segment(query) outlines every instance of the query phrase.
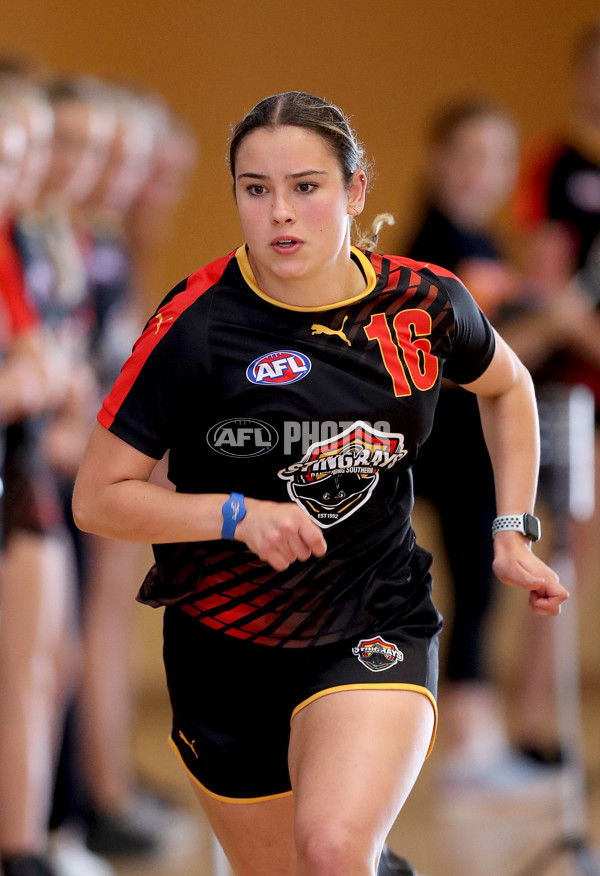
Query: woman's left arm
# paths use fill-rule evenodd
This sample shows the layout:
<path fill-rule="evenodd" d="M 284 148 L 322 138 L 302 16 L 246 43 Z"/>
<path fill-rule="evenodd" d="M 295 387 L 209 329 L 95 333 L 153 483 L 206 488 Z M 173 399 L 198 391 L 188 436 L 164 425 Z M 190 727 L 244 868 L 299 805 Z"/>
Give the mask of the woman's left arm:
<path fill-rule="evenodd" d="M 496 333 L 496 347 L 492 361 L 482 376 L 464 388 L 477 394 L 483 431 L 493 467 L 498 515 L 516 515 L 524 512 L 533 513 L 539 465 L 539 433 L 536 401 L 532 381 L 528 371 L 507 344 Z M 561 603 L 568 597 L 567 591 L 560 585 L 557 575 L 542 561 L 532 553 L 530 540 L 517 531 L 501 531 L 495 535 L 493 571 L 500 580 L 509 585 L 521 587 L 529 591 L 529 604 L 535 613 L 545 615 L 559 615 Z"/>

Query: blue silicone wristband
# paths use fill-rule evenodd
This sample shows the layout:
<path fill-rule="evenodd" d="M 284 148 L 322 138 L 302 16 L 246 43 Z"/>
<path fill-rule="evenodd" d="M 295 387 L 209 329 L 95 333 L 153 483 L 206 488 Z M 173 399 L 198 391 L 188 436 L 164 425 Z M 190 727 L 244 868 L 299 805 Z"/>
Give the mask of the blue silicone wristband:
<path fill-rule="evenodd" d="M 230 496 L 222 506 L 223 522 L 221 537 L 224 539 L 234 539 L 237 524 L 243 520 L 246 514 L 243 494 L 232 492 Z"/>

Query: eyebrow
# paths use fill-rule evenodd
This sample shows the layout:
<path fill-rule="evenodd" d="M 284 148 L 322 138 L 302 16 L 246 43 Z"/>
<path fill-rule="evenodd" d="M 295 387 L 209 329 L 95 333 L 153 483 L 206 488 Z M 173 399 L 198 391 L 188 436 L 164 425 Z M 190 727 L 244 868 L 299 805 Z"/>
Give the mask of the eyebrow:
<path fill-rule="evenodd" d="M 297 172 L 285 175 L 285 179 L 295 179 L 310 175 L 328 175 L 328 172 L 323 170 L 310 169 L 303 171 Z M 238 175 L 237 179 L 240 180 L 244 178 L 250 178 L 252 179 L 267 180 L 271 177 L 265 174 L 246 172 Z"/>

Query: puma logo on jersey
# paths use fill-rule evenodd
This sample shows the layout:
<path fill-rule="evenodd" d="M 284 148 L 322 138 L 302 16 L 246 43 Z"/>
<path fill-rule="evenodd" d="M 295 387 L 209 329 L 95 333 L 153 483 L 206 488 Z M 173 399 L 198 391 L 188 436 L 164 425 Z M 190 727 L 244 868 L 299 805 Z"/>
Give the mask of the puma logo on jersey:
<path fill-rule="evenodd" d="M 350 347 L 351 343 L 349 339 L 348 339 L 343 330 L 345 324 L 348 317 L 347 314 L 343 320 L 341 328 L 338 330 L 316 323 L 311 326 L 311 331 L 313 335 L 320 334 L 335 336 L 339 336 L 341 340 L 348 344 Z"/>
<path fill-rule="evenodd" d="M 190 742 L 187 739 L 181 730 L 180 730 L 178 735 L 190 748 L 196 758 L 198 758 L 198 756 L 195 750 L 194 745 L 196 740 L 195 739 Z"/>
<path fill-rule="evenodd" d="M 172 321 L 174 317 L 169 317 L 165 320 L 162 313 L 160 311 L 156 316 L 157 321 L 156 323 L 155 334 L 158 334 L 159 329 L 160 329 L 163 322 L 164 321 Z"/>

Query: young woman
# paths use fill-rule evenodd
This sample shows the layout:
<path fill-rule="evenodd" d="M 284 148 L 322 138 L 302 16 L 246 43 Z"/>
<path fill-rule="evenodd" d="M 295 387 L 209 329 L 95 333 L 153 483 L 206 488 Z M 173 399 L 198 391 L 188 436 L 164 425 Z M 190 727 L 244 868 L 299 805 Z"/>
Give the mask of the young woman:
<path fill-rule="evenodd" d="M 532 554 L 529 537 L 516 530 L 533 510 L 537 464 L 537 412 L 528 374 L 452 274 L 427 264 L 366 253 L 350 245 L 351 219 L 363 211 L 367 182 L 364 155 L 340 109 L 312 95 L 294 91 L 263 99 L 234 129 L 229 164 L 246 244 L 178 284 L 153 315 L 100 413 L 74 491 L 74 512 L 78 525 L 101 535 L 154 543 L 157 561 L 141 588 L 140 600 L 166 606 L 164 655 L 174 716 L 172 742 L 193 778 L 195 790 L 237 874 L 374 874 L 385 837 L 406 799 L 433 741 L 436 722 L 437 637 L 442 623 L 431 599 L 430 556 L 415 545 L 410 522 L 412 461 L 429 430 L 442 373 L 479 394 L 497 484 L 499 521 L 494 568 L 503 582 L 526 589 L 534 612 L 556 615 L 567 594 L 552 571 Z M 150 481 L 153 468 L 168 449 L 172 491 Z"/>

